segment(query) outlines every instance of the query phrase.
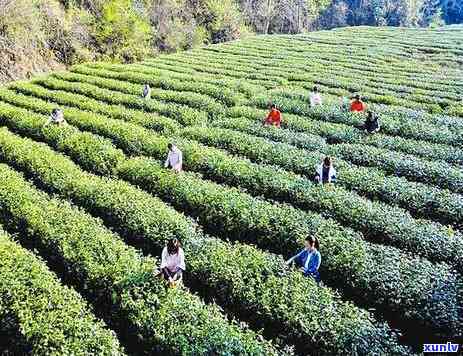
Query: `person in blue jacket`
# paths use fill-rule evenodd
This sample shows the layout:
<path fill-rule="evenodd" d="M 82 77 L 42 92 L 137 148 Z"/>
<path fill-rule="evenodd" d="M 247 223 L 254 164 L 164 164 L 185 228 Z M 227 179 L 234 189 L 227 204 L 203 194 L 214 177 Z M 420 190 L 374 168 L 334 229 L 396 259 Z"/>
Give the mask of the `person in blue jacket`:
<path fill-rule="evenodd" d="M 321 255 L 319 251 L 319 242 L 316 237 L 310 236 L 305 241 L 305 248 L 297 254 L 285 262 L 289 266 L 294 262 L 296 266 L 300 267 L 300 270 L 305 276 L 314 278 L 319 283 L 321 279 L 320 276 L 319 269 L 321 262 Z"/>

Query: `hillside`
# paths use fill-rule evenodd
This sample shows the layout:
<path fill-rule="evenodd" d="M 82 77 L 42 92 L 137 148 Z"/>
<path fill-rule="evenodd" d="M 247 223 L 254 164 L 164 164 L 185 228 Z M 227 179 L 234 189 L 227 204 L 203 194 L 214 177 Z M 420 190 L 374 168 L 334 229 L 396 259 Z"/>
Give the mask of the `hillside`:
<path fill-rule="evenodd" d="M 392 26 L 424 28 L 463 23 L 463 2 L 454 0 L 332 0 L 303 1 L 297 0 L 0 0 L 0 83 L 23 79 L 29 79 L 37 75 L 68 68 L 72 65 L 93 61 L 109 61 L 117 63 L 131 63 L 155 56 L 160 53 L 170 53 L 243 38 L 253 34 L 295 34 L 339 27 L 364 25 L 371 26 Z"/>
<path fill-rule="evenodd" d="M 297 35 L 264 35 L 162 56 L 133 64 L 87 63 L 27 81 L 14 82 L 0 89 L 0 254 L 0 330 L 10 336 L 11 343 L 0 342 L 0 353 L 149 354 L 314 355 L 410 355 L 411 349 L 421 353 L 423 342 L 463 342 L 463 28 L 418 29 L 355 27 Z M 153 274 L 167 238 L 178 237 L 186 253 L 185 287 L 170 288 Z M 283 263 L 301 249 L 308 235 L 320 239 L 322 285 Z M 366 116 L 341 109 L 341 97 L 361 94 L 368 108 L 380 117 L 381 132 L 369 136 L 359 129 Z M 325 156 L 332 156 L 337 173 L 336 184 L 314 184 L 315 169 Z M 183 151 L 184 171 L 179 173 L 163 168 L 168 143 L 174 143 Z M 276 104 L 283 116 L 282 128 L 261 126 L 270 103 Z M 67 125 L 44 125 L 56 107 L 62 108 Z M 310 108 L 309 93 L 316 84 L 323 98 L 323 106 Z M 151 99 L 140 98 L 144 83 L 152 86 Z"/>

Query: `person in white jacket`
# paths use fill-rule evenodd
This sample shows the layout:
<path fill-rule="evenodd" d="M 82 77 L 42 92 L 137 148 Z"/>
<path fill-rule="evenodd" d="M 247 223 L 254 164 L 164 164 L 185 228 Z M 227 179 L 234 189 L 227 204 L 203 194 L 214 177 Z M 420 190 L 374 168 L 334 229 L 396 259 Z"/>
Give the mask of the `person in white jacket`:
<path fill-rule="evenodd" d="M 62 110 L 57 108 L 53 109 L 51 114 L 48 120 L 45 124 L 45 126 L 51 124 L 59 125 L 66 124 L 66 122 L 64 118 L 64 114 Z"/>
<path fill-rule="evenodd" d="M 317 106 L 321 106 L 323 103 L 321 95 L 317 86 L 314 86 L 313 90 L 310 94 L 310 106 L 313 107 Z"/>
<path fill-rule="evenodd" d="M 183 155 L 181 151 L 174 145 L 170 142 L 168 145 L 168 154 L 167 158 L 165 162 L 165 166 L 166 168 L 170 168 L 176 172 L 178 172 L 182 171 L 183 159 Z"/>
<path fill-rule="evenodd" d="M 163 277 L 168 282 L 170 286 L 174 286 L 178 283 L 182 281 L 183 272 L 186 270 L 184 252 L 179 241 L 174 238 L 168 241 L 162 252 L 161 258 L 160 273 Z"/>
<path fill-rule="evenodd" d="M 322 163 L 318 166 L 317 165 L 315 179 L 319 184 L 334 183 L 336 180 L 336 171 L 334 167 L 333 166 L 332 161 L 330 157 L 325 157 Z"/>

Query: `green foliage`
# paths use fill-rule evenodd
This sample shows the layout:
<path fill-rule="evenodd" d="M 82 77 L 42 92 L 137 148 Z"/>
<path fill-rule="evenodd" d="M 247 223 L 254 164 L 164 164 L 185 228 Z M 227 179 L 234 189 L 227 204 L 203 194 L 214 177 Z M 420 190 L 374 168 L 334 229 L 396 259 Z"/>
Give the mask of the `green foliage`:
<path fill-rule="evenodd" d="M 366 274 L 372 263 L 379 268 L 375 278 L 381 278 L 381 271 L 392 270 L 396 267 L 375 259 L 381 248 L 366 244 L 359 244 L 360 238 L 347 230 L 342 229 L 332 222 L 323 220 L 320 216 L 313 214 L 306 214 L 286 206 L 275 206 L 234 190 L 203 181 L 192 175 L 184 174 L 181 180 L 174 174 L 161 170 L 157 164 L 143 159 L 137 159 L 119 163 L 118 169 L 121 176 L 163 197 L 194 216 L 198 217 L 203 225 L 214 232 L 256 243 L 262 247 L 279 253 L 297 249 L 298 242 L 308 233 L 316 233 L 324 243 L 325 258 L 324 269 L 327 273 L 327 279 L 336 284 L 349 281 L 345 292 L 357 294 L 357 283 L 367 283 L 362 295 L 378 293 L 378 285 L 373 290 L 368 284 Z M 426 284 L 427 277 L 420 277 L 419 292 L 406 288 L 394 291 L 394 300 L 403 300 L 399 308 L 405 307 L 405 299 L 414 301 L 407 308 L 424 303 L 431 303 L 429 307 L 434 309 L 431 291 L 425 292 L 422 288 L 430 288 Z M 406 316 L 429 326 L 439 322 L 436 314 L 431 318 L 422 314 L 418 308 Z M 100 207 L 96 210 L 113 224 L 119 214 L 112 213 L 107 204 L 109 200 L 99 187 L 99 193 L 104 199 L 106 208 Z M 15 150 L 11 150 L 6 147 L 2 152 L 3 158 L 20 165 L 23 169 L 27 167 L 27 157 L 23 164 L 17 161 Z M 379 301 L 378 307 L 395 310 L 398 306 L 386 302 L 376 294 L 375 298 L 367 298 L 367 304 L 375 300 Z M 419 265 L 423 273 L 432 271 L 431 267 L 417 260 L 400 267 L 406 269 Z M 36 176 L 44 184 L 51 185 L 50 189 L 59 191 L 61 184 L 52 180 L 43 181 L 40 176 Z M 74 184 L 82 185 L 88 180 L 81 175 L 73 174 Z M 356 241 L 356 250 L 341 251 L 335 246 L 352 245 Z M 97 201 L 97 197 L 89 197 L 82 200 L 87 204 Z M 89 155 L 80 159 L 90 165 L 93 159 Z M 38 174 L 38 166 L 31 167 L 30 174 Z M 447 301 L 456 303 L 449 294 Z M 442 265 L 439 272 L 448 268 Z M 230 162 L 236 170 L 236 162 Z M 401 276 L 409 274 L 397 271 Z M 167 144 L 166 139 L 163 145 L 164 151 Z M 91 144 L 96 150 L 99 145 Z M 448 278 L 453 278 L 449 270 Z M 411 281 L 403 281 L 408 286 Z M 59 174 L 63 179 L 68 180 L 63 175 Z M 144 199 L 131 198 L 135 201 Z M 447 314 L 444 318 L 453 317 Z M 133 216 L 125 213 L 124 216 Z M 415 277 L 416 271 L 411 274 Z M 394 250 L 388 249 L 389 253 Z M 400 254 L 398 250 L 394 253 Z"/>
<path fill-rule="evenodd" d="M 0 348 L 4 353 L 21 354 L 32 353 L 38 355 L 84 354 L 97 353 L 101 355 L 124 355 L 114 332 L 107 330 L 105 325 L 93 316 L 87 303 L 72 289 L 61 285 L 56 276 L 47 268 L 46 264 L 31 253 L 25 250 L 12 240 L 7 234 L 0 230 L 0 317 L 2 321 L 0 329 L 3 338 L 8 339 L 0 341 Z M 9 182 L 9 171 L 4 165 L 0 165 L 2 177 L 2 198 Z M 5 208 L 1 201 L 0 206 Z"/>
<path fill-rule="evenodd" d="M 383 132 L 391 136 L 396 136 L 446 145 L 457 145 L 461 143 L 462 139 L 461 135 L 458 130 L 454 130 L 452 121 L 447 123 L 443 120 L 438 123 L 428 121 L 424 118 L 418 122 L 413 115 L 402 115 L 388 114 L 386 110 L 381 116 L 381 128 Z M 353 130 L 352 126 L 358 127 L 363 124 L 365 117 L 340 110 L 338 107 L 328 106 L 312 109 L 307 106 L 307 102 L 303 100 L 276 95 L 266 96 L 263 95 L 254 97 L 251 102 L 263 110 L 267 106 L 269 101 L 275 102 L 282 110 L 297 115 L 296 120 L 301 122 L 304 116 L 308 116 L 319 121 L 338 123 L 345 124 L 350 126 L 351 134 L 357 136 L 357 138 L 361 137 L 361 130 Z M 294 116 L 288 116 L 288 125 L 291 125 Z M 447 152 L 448 157 L 452 155 Z M 450 150 L 449 146 L 446 150 Z M 234 108 L 231 110 L 238 110 Z"/>
<path fill-rule="evenodd" d="M 241 37 L 241 32 L 246 32 L 243 22 L 243 18 L 240 12 L 238 4 L 235 0 L 204 0 L 200 6 L 194 6 L 199 3 L 194 0 L 189 0 L 192 6 L 193 11 L 197 14 L 196 19 L 206 30 L 210 35 L 210 43 L 217 43 L 229 41 L 237 39 Z"/>
<path fill-rule="evenodd" d="M 108 0 L 103 3 L 100 10 L 100 15 L 96 20 L 94 25 L 95 37 L 99 51 L 103 54 L 105 58 L 127 62 L 139 60 L 145 56 L 153 53 L 149 43 L 152 39 L 152 30 L 149 23 L 148 14 L 136 10 L 133 0 Z"/>
<path fill-rule="evenodd" d="M 395 248 L 369 244 L 363 241 L 357 234 L 315 214 L 304 213 L 289 206 L 268 203 L 231 188 L 201 180 L 196 176 L 184 173 L 180 177 L 163 171 L 155 161 L 140 158 L 127 161 L 121 168 L 120 176 L 158 195 L 178 208 L 199 219 L 200 223 L 212 233 L 227 236 L 250 243 L 255 243 L 260 247 L 278 253 L 287 255 L 288 251 L 295 251 L 306 235 L 317 235 L 323 243 L 324 262 L 322 270 L 325 281 L 330 285 L 341 287 L 345 293 L 362 299 L 364 304 L 373 305 L 381 311 L 397 312 L 407 319 L 414 320 L 415 324 L 439 329 L 448 323 L 437 314 L 431 316 L 428 312 L 422 313 L 422 308 L 436 311 L 437 305 L 424 307 L 424 304 L 435 304 L 434 289 L 429 285 L 430 279 L 438 276 L 445 268 L 452 282 L 440 284 L 439 291 L 455 282 L 456 275 L 452 277 L 452 269 L 445 265 L 439 265 L 438 271 L 428 260 L 412 259 Z M 455 289 L 451 295 L 439 300 L 449 306 L 456 302 Z M 452 313 L 445 316 L 454 320 L 455 325 L 459 324 L 457 307 Z M 390 279 L 393 275 L 395 282 L 391 286 Z M 392 263 L 393 260 L 402 262 L 398 264 Z M 406 308 L 407 313 L 403 314 L 402 308 Z M 342 246 L 351 246 L 344 250 Z M 411 281 L 406 276 L 413 276 Z M 420 287 L 416 284 L 419 279 Z M 393 286 L 402 286 L 397 289 Z"/>
<path fill-rule="evenodd" d="M 23 179 L 21 175 L 1 164 L 3 183 L 0 189 L 1 218 L 8 228 L 21 231 L 25 241 L 33 240 L 47 260 L 57 263 L 68 279 L 101 310 L 107 310 L 106 316 L 115 327 L 128 336 L 130 342 L 147 351 L 174 354 L 181 351 L 187 354 L 223 353 L 225 349 L 231 354 L 277 354 L 272 345 L 257 340 L 255 334 L 226 321 L 217 307 L 205 304 L 182 288 L 168 289 L 160 279 L 154 277 L 155 260 L 149 257 L 141 257 L 136 250 L 125 245 L 120 238 L 102 225 L 100 221 L 65 202 L 50 198 L 44 193 L 38 191 Z M 93 188 L 101 201 L 117 198 L 117 193 L 129 189 L 128 185 L 101 179 L 84 173 L 67 160 L 59 157 L 53 163 L 46 159 L 52 151 L 43 146 L 31 143 L 36 150 L 27 152 L 28 147 L 16 161 L 18 165 L 27 161 L 39 171 L 57 183 L 59 172 L 69 172 L 69 176 L 61 174 L 60 184 L 66 183 L 74 192 L 74 197 L 85 200 L 84 196 L 90 194 Z M 15 146 L 20 139 L 1 129 L 5 151 Z M 43 156 L 45 151 L 50 152 Z"/>
<path fill-rule="evenodd" d="M 59 88 L 64 85 L 67 89 L 72 91 L 72 87 L 76 87 L 75 91 L 80 92 L 86 88 L 92 88 L 93 85 L 99 88 L 109 89 L 114 93 L 120 92 L 135 96 L 140 95 L 141 85 L 135 85 L 130 83 L 104 78 L 97 78 L 90 76 L 74 73 L 59 73 L 52 75 L 60 81 L 51 81 L 55 88 Z M 151 89 L 151 98 L 162 102 L 170 101 L 182 105 L 187 105 L 194 108 L 203 110 L 209 113 L 212 118 L 217 116 L 224 112 L 224 108 L 210 97 L 189 91 L 182 93 L 172 90 L 165 89 L 161 90 Z M 64 81 L 73 82 L 77 84 L 73 86 L 63 82 Z M 38 81 L 46 86 L 47 81 Z M 85 87 L 84 83 L 91 84 Z M 151 99 L 148 103 L 152 103 Z"/>
<path fill-rule="evenodd" d="M 192 223 L 156 199 L 122 182 L 101 179 L 81 171 L 68 160 L 45 147 L 19 138 L 3 130 L 2 157 L 12 163 L 7 156 L 15 160 L 14 164 L 32 173 L 38 183 L 72 200 L 100 216 L 109 224 L 115 227 L 131 241 L 146 247 L 150 251 L 159 251 L 168 237 L 176 236 L 183 241 L 191 263 L 192 277 L 209 288 L 218 283 L 230 292 L 229 298 L 220 297 L 227 307 L 234 310 L 239 302 L 243 310 L 248 310 L 255 316 L 265 313 L 265 317 L 271 324 L 270 333 L 278 329 L 280 335 L 289 341 L 295 340 L 299 348 L 308 348 L 303 338 L 310 335 L 314 343 L 327 352 L 361 347 L 351 343 L 359 337 L 371 339 L 371 349 L 402 353 L 406 351 L 396 345 L 387 327 L 374 325 L 368 315 L 349 304 L 342 303 L 330 290 L 317 288 L 312 281 L 298 277 L 292 273 L 284 277 L 278 277 L 283 273 L 282 260 L 251 247 L 227 244 L 214 239 L 203 239 Z M 290 313 L 281 300 L 266 297 L 261 303 L 256 296 L 278 293 L 280 284 L 287 289 L 289 300 L 314 300 L 310 305 L 295 309 Z M 147 311 L 144 300 L 153 298 L 143 292 L 135 301 L 127 300 L 139 308 L 131 307 L 130 321 L 145 328 L 143 321 L 150 322 L 152 314 L 145 315 Z M 229 266 L 228 272 L 207 268 L 213 260 L 217 262 L 225 260 L 235 263 L 235 267 Z M 241 273 L 256 281 L 244 290 L 236 284 L 236 273 Z M 301 319 L 307 321 L 307 325 L 318 325 L 325 330 L 318 338 L 311 334 L 315 329 L 298 326 Z M 211 338 L 215 334 L 206 328 L 202 329 L 198 323 L 191 325 L 190 335 L 197 335 L 207 330 Z M 170 295 L 165 297 L 175 306 L 182 301 L 178 295 Z M 308 307 L 314 310 L 326 310 L 321 315 L 317 313 L 306 313 Z M 249 320 L 264 327 L 261 318 Z M 240 257 L 241 264 L 234 258 L 244 251 L 249 253 Z M 336 336 L 331 340 L 322 336 L 328 332 Z M 178 346 L 185 350 L 189 348 L 182 341 Z M 166 313 L 166 317 L 180 313 L 182 309 L 175 312 Z M 249 295 L 254 295 L 254 303 L 249 303 Z M 164 341 L 175 340 L 173 333 Z M 61 213 L 70 216 L 70 211 L 66 210 Z M 300 283 L 292 285 L 295 277 Z M 128 289 L 127 285 L 121 285 L 122 290 Z M 298 329 L 287 329 L 291 324 Z M 156 325 L 161 325 L 165 320 L 161 319 Z M 271 285 L 258 283 L 265 280 Z M 338 312 L 344 317 L 340 321 Z M 275 315 L 276 308 L 282 309 Z M 177 336 L 182 338 L 183 332 Z"/>
<path fill-rule="evenodd" d="M 426 218 L 430 218 L 447 223 L 458 224 L 461 219 L 461 213 L 462 199 L 460 195 L 420 183 L 413 182 L 404 178 L 386 175 L 384 171 L 371 167 L 367 168 L 355 165 L 346 160 L 336 158 L 336 167 L 339 173 L 338 182 L 347 188 L 360 193 L 373 199 L 379 199 L 394 205 L 399 205 L 416 215 Z M 245 147 L 238 148 L 234 145 L 235 153 L 245 153 L 254 160 L 277 164 L 301 174 L 311 175 L 315 165 L 320 163 L 324 150 L 320 152 L 304 152 L 290 147 L 246 136 L 247 141 L 252 145 L 262 147 L 257 154 L 252 154 L 249 150 L 243 151 Z M 249 118 L 235 118 L 231 121 L 219 121 L 214 123 L 220 127 L 233 128 L 251 134 L 255 134 L 261 137 L 268 137 L 270 131 L 278 131 L 279 137 L 272 134 L 271 140 L 286 143 L 291 143 L 301 136 L 301 132 L 295 132 L 287 129 L 273 130 L 263 130 L 260 121 L 264 112 L 257 110 L 244 110 L 244 108 L 238 108 L 235 113 L 249 116 Z M 358 136 L 352 133 L 351 127 L 346 126 L 343 134 L 344 127 L 337 125 L 323 124 L 319 125 L 313 121 L 309 121 L 293 116 L 285 115 L 287 126 L 297 131 L 301 130 L 313 133 L 319 131 L 322 135 L 327 135 L 327 140 L 338 141 L 355 141 Z M 368 139 L 368 144 L 375 144 L 375 140 L 379 136 L 375 136 Z M 287 160 L 286 155 L 293 157 L 293 163 Z M 305 144 L 298 144 L 299 147 L 304 148 Z M 386 140 L 392 139 L 390 135 Z M 320 146 L 316 151 L 324 147 Z M 241 141 L 246 138 L 242 136 Z M 266 152 L 264 156 L 261 152 Z"/>
<path fill-rule="evenodd" d="M 132 62 L 153 55 L 159 50 L 173 50 L 190 48 L 212 42 L 216 43 L 238 38 L 246 31 L 243 24 L 243 19 L 234 0 L 222 1 L 202 1 L 192 3 L 188 1 L 120 0 L 88 1 L 60 0 L 4 0 L 0 5 L 0 38 L 5 56 L 0 56 L 0 82 L 29 76 L 34 73 L 91 60 L 105 60 L 123 62 Z"/>
<path fill-rule="evenodd" d="M 321 211 L 364 232 L 366 236 L 374 240 L 380 240 L 438 261 L 444 261 L 460 266 L 459 255 L 462 246 L 457 243 L 462 240 L 459 234 L 450 237 L 447 228 L 415 220 L 405 212 L 380 203 L 371 204 L 357 196 L 341 189 L 327 191 L 312 184 L 309 180 L 267 168 L 261 167 L 239 159 L 230 157 L 216 150 L 204 148 L 192 142 L 177 139 L 176 141 L 186 156 L 185 164 L 188 169 L 201 172 L 207 177 L 230 184 L 242 186 L 257 195 L 262 194 L 274 199 L 286 201 L 302 208 Z M 206 144 L 224 148 L 232 152 L 248 156 L 256 161 L 281 165 L 286 168 L 310 175 L 322 157 L 320 153 L 307 160 L 308 152 L 298 151 L 282 144 L 276 145 L 264 140 L 226 130 L 199 128 L 192 127 L 178 132 L 183 136 L 198 140 Z M 73 110 L 65 112 L 69 122 L 81 128 L 112 139 L 129 154 L 138 155 L 147 155 L 162 159 L 167 148 L 168 139 L 156 135 L 136 126 L 113 120 L 82 114 Z M 22 120 L 18 117 L 27 115 L 26 111 L 16 110 L 11 107 L 10 112 L 6 111 L 0 113 L 8 125 L 14 129 Z M 106 157 L 116 168 L 121 161 L 120 157 L 111 160 L 106 154 L 98 154 L 97 157 Z M 95 161 L 95 165 L 93 169 L 105 173 Z M 60 145 L 52 136 L 53 145 Z M 435 244 L 442 246 L 439 250 L 434 249 Z M 45 106 L 42 111 L 47 112 L 51 109 Z M 92 148 L 97 150 L 98 144 L 92 144 Z M 68 153 L 79 160 L 79 155 Z M 39 110 L 44 104 L 39 102 Z M 112 150 L 107 150 L 113 157 Z M 38 117 L 33 121 L 40 122 Z M 317 144 L 312 149 L 318 149 Z M 74 134 L 78 140 L 79 135 Z"/>
<path fill-rule="evenodd" d="M 117 72 L 101 69 L 94 69 L 82 66 L 74 66 L 73 72 L 85 75 L 92 76 L 95 83 L 101 85 L 104 81 L 94 77 L 99 77 L 117 80 L 141 85 L 148 84 L 153 88 L 157 88 L 182 92 L 186 92 L 186 96 L 190 92 L 200 93 L 211 97 L 225 105 L 233 106 L 238 103 L 240 98 L 231 90 L 227 88 L 218 88 L 214 85 L 208 83 L 194 82 L 184 82 L 170 78 L 166 75 L 159 77 L 154 77 L 151 75 L 133 72 Z M 60 77 L 61 78 L 72 81 L 90 81 L 90 77 L 70 76 Z M 121 83 L 118 83 L 118 90 L 122 90 Z M 200 103 L 200 105 L 207 107 L 207 103 Z M 156 97 L 156 92 L 153 93 L 151 97 Z"/>
<path fill-rule="evenodd" d="M 414 219 L 405 211 L 377 202 L 370 202 L 341 188 L 326 189 L 306 179 L 270 168 L 251 164 L 237 158 L 228 157 L 217 151 L 202 151 L 202 155 L 196 154 L 188 143 L 178 142 L 186 154 L 194 159 L 185 159 L 188 168 L 201 171 L 205 176 L 228 184 L 241 186 L 256 195 L 264 195 L 271 199 L 282 200 L 304 209 L 319 211 L 329 217 L 334 217 L 345 224 L 363 232 L 366 238 L 385 243 L 389 240 L 392 245 L 427 257 L 432 260 L 443 260 L 451 264 L 459 265 L 458 269 L 463 270 L 462 260 L 460 260 L 459 253 L 463 248 L 462 235 L 450 236 L 446 227 Z M 316 165 L 322 160 L 323 155 L 294 149 L 290 146 L 279 144 L 226 130 L 192 127 L 181 131 L 182 135 L 199 141 L 207 145 L 225 149 L 233 153 L 248 157 L 255 162 L 278 165 L 290 170 L 296 171 L 310 177 L 314 175 Z M 440 246 L 439 257 L 434 255 L 436 243 Z M 368 182 L 359 182 L 359 191 L 365 186 L 369 187 Z M 203 158 L 194 160 L 198 156 Z M 341 169 L 339 174 L 344 175 Z M 340 168 L 344 167 L 340 162 Z M 442 256 L 449 253 L 446 257 Z"/>
<path fill-rule="evenodd" d="M 428 26 L 441 25 L 453 23 L 461 23 L 463 11 L 458 1 L 448 0 L 373 0 L 367 1 L 345 0 L 334 0 L 323 18 L 323 23 L 329 27 L 333 27 L 339 24 L 339 18 L 344 19 L 342 24 L 350 26 L 362 25 L 377 26 Z"/>
<path fill-rule="evenodd" d="M 429 31 L 353 28 L 295 36 L 268 36 L 151 59 L 135 65 L 97 63 L 75 66 L 70 73 L 59 73 L 27 83 L 15 83 L 0 92 L 0 124 L 17 133 L 48 144 L 53 148 L 16 136 L 6 129 L 0 130 L 0 160 L 24 172 L 38 188 L 60 196 L 101 219 L 106 226 L 147 255 L 159 255 L 167 238 L 179 237 L 187 254 L 186 286 L 208 301 L 217 301 L 227 314 L 249 324 L 257 333 L 301 354 L 406 354 L 411 351 L 398 346 L 395 334 L 360 307 L 374 309 L 376 317 L 390 321 L 413 342 L 433 335 L 447 338 L 462 334 L 461 184 L 462 142 L 463 125 L 458 115 L 461 101 L 458 62 L 462 52 L 454 37 L 462 31 L 455 27 Z M 12 231 L 19 231 L 22 244 L 37 251 L 62 278 L 95 305 L 95 309 L 124 339 L 124 343 L 155 352 L 269 354 L 280 352 L 266 342 L 257 342 L 255 333 L 226 322 L 215 306 L 208 308 L 182 288 L 166 291 L 162 282 L 152 278 L 154 259 L 142 257 L 96 220 L 72 206 L 39 192 L 8 167 L 0 165 L 5 182 L 0 188 L 0 220 Z M 298 250 L 307 235 L 317 235 L 321 241 L 323 287 L 285 267 L 282 259 Z M 339 97 L 358 91 L 366 98 L 368 107 L 380 114 L 382 133 L 368 136 L 357 128 L 365 118 L 339 110 Z M 334 156 L 338 177 L 336 186 L 319 186 L 310 181 L 315 167 L 326 154 Z M 208 11 L 217 12 L 218 24 L 225 20 L 228 5 L 210 2 L 207 9 L 200 2 L 195 17 L 206 16 L 203 25 L 181 20 L 180 24 L 210 31 Z M 185 172 L 176 174 L 162 168 L 169 142 L 174 142 L 183 150 Z M 281 107 L 284 121 L 281 129 L 260 125 L 271 99 Z M 62 107 L 68 126 L 43 126 L 51 109 Z M 95 17 L 103 16 L 101 2 L 67 3 Z M 323 108 L 309 108 L 308 95 L 313 86 L 318 84 L 324 100 Z M 137 2 L 137 13 L 155 23 L 148 2 Z M 152 100 L 140 99 L 141 89 L 146 82 L 152 87 Z M 377 18 L 392 18 L 379 8 Z M 192 32 L 186 31 L 179 36 L 187 38 Z"/>
<path fill-rule="evenodd" d="M 62 82 L 55 80 L 46 80 L 47 85 L 55 89 L 63 89 L 73 87 L 72 93 L 61 90 L 54 90 L 52 94 L 33 84 L 16 82 L 10 85 L 10 87 L 26 94 L 34 93 L 38 96 L 42 95 L 46 98 L 51 96 L 57 102 L 63 104 L 78 101 L 79 97 L 85 98 L 84 94 L 92 96 L 95 100 L 89 102 L 92 107 L 96 107 L 98 102 L 103 108 L 96 109 L 105 113 L 108 111 L 107 104 L 110 104 L 110 108 L 121 104 L 125 104 L 125 108 L 132 109 L 142 109 L 149 113 L 154 113 L 167 116 L 175 119 L 184 124 L 199 124 L 208 120 L 206 113 L 181 105 L 170 103 L 157 102 L 153 100 L 148 102 L 142 99 L 138 96 L 119 93 L 89 85 L 82 85 Z M 83 108 L 88 107 L 89 100 L 84 99 L 80 105 Z M 80 96 L 73 94 L 75 92 L 83 94 Z M 176 96 L 180 98 L 181 94 Z"/>

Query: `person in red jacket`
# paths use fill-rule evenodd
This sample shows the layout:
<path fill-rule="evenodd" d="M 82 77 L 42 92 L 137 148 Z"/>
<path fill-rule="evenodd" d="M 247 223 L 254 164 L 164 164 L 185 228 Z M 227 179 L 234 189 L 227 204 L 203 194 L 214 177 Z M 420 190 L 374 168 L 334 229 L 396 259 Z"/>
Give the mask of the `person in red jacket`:
<path fill-rule="evenodd" d="M 350 111 L 353 112 L 363 112 L 366 110 L 366 106 L 362 100 L 361 99 L 360 95 L 356 95 L 350 105 Z"/>
<path fill-rule="evenodd" d="M 275 104 L 272 104 L 270 107 L 270 111 L 269 113 L 264 121 L 264 125 L 272 125 L 278 127 L 282 126 L 281 125 L 281 112 L 277 109 Z"/>

